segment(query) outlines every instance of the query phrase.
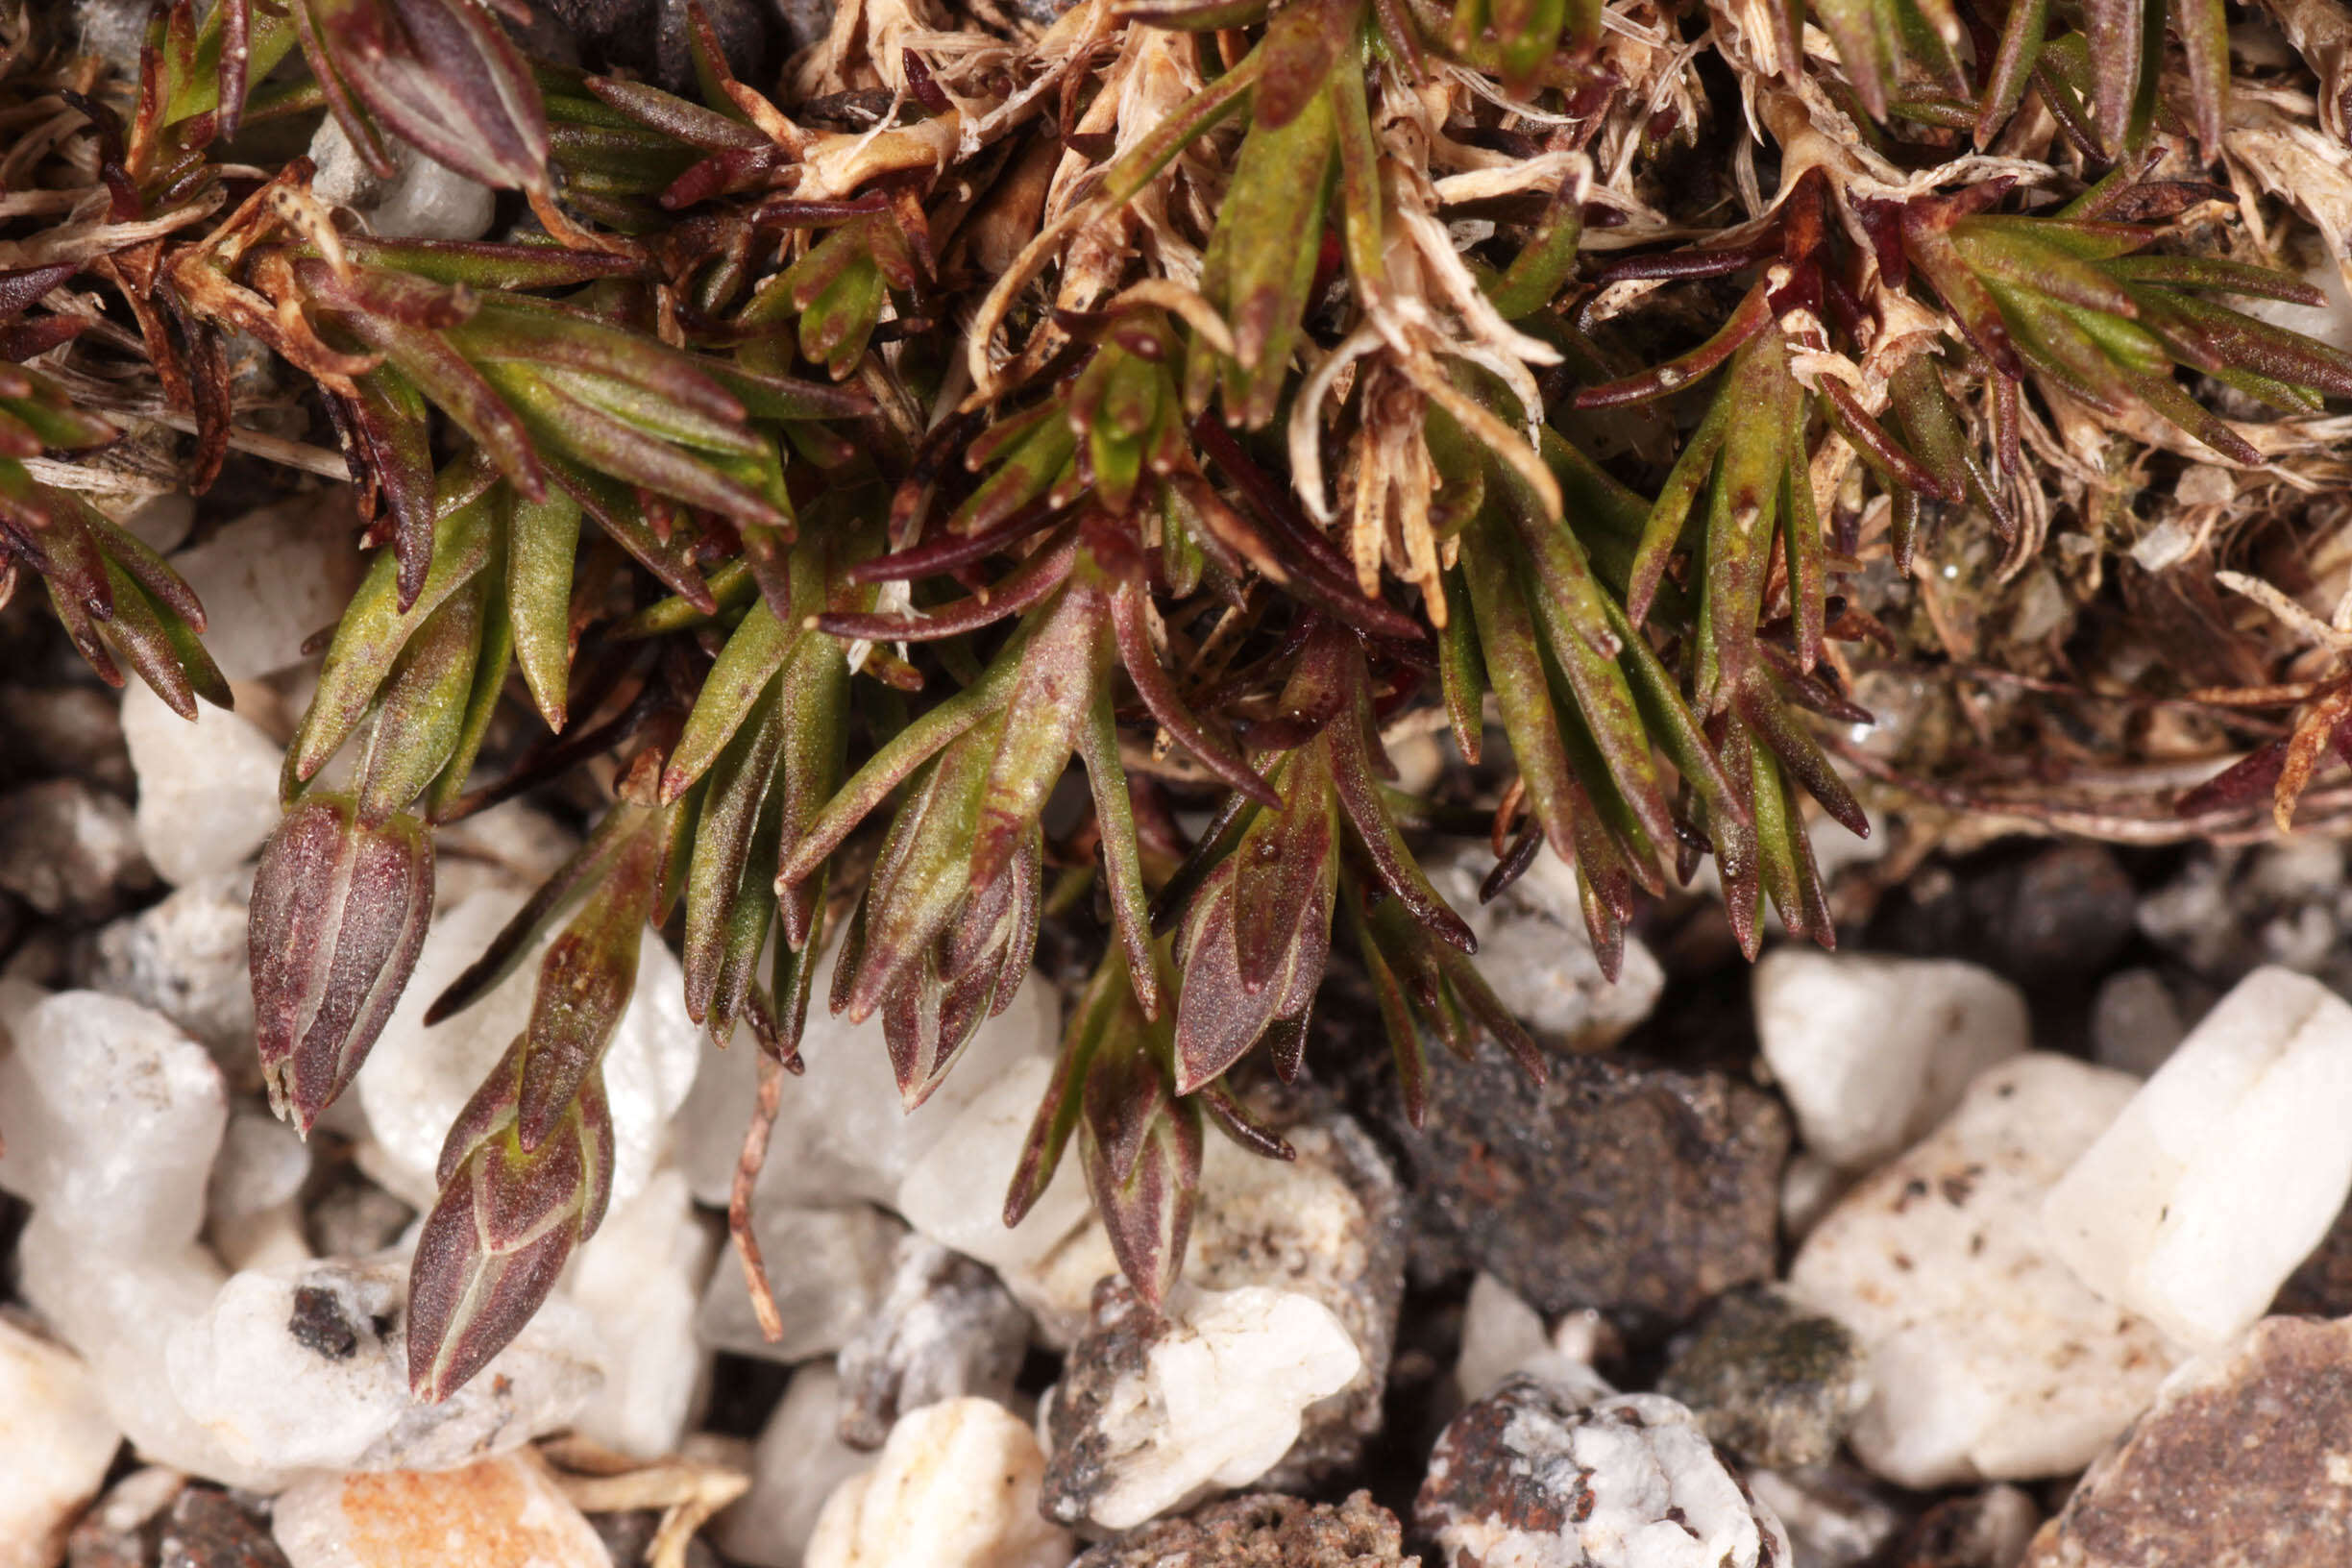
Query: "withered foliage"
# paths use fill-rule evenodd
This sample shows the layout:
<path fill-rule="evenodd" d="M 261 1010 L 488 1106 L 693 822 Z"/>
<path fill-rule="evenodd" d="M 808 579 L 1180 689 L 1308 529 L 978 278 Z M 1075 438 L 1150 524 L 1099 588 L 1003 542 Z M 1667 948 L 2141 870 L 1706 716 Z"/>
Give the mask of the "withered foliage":
<path fill-rule="evenodd" d="M 1593 948 L 1612 973 L 1637 905 L 1714 861 L 1738 942 L 1755 951 L 1767 902 L 1792 935 L 1835 940 L 1807 822 L 1869 831 L 1843 773 L 1863 688 L 1924 646 L 1887 627 L 1912 577 L 1948 670 L 1982 651 L 1944 583 L 2064 569 L 2081 598 L 2168 527 L 2207 563 L 2334 478 L 2352 355 L 2283 324 L 2330 301 L 2287 247 L 2307 228 L 2340 267 L 2352 235 L 2345 12 L 2332 0 L 2288 0 L 2235 61 L 2218 0 L 1731 0 L 1674 10 L 1642 0 L 1080 0 L 1044 26 L 920 0 L 843 0 L 830 37 L 772 81 L 742 81 L 691 8 L 692 92 L 528 58 L 479 0 L 181 0 L 157 12 L 134 78 L 113 77 L 12 11 L 0 41 L 0 598 L 33 576 L 103 677 L 140 676 L 181 713 L 231 700 L 187 584 L 75 487 L 131 416 L 188 429 L 182 478 L 202 492 L 247 431 L 233 366 L 257 344 L 305 380 L 347 462 L 372 563 L 326 645 L 252 905 L 258 1042 L 274 1104 L 306 1130 L 350 1083 L 408 980 L 433 903 L 432 828 L 578 768 L 613 780 L 602 820 L 429 1016 L 446 1018 L 539 952 L 530 1019 L 451 1131 L 415 1261 L 409 1370 L 420 1398 L 444 1398 L 511 1340 L 606 1207 L 613 1138 L 600 1067 L 650 939 L 681 944 L 688 1010 L 721 1042 L 745 1026 L 769 1057 L 749 1166 L 813 1003 L 880 1025 L 905 1104 L 920 1105 L 1029 972 L 1042 921 L 1098 908 L 1103 939 L 1005 1206 L 1024 1214 L 1072 1144 L 1127 1276 L 1158 1301 L 1180 1271 L 1207 1128 L 1284 1158 L 1229 1081 L 1253 1057 L 1296 1076 L 1336 936 L 1371 982 L 1409 1114 L 1420 1115 L 1428 1042 L 1543 1059 L 1478 972 L 1471 928 L 1415 859 L 1433 830 L 1491 836 L 1490 898 L 1546 849 L 1576 866 Z M 2298 716 L 2182 804 L 2193 821 L 2271 796 L 2283 820 L 2330 747 L 2352 756 L 2352 613 L 2314 614 L 2317 569 L 2281 588 L 2259 573 L 2217 578 L 2279 623 L 2278 683 L 2212 701 Z M 495 243 L 387 239 L 313 193 L 308 160 L 251 159 L 328 117 L 379 174 L 419 155 L 516 197 Z M 1494 789 L 1476 799 L 1401 781 L 1389 744 L 1424 709 Z M 479 767 L 502 705 L 537 716 L 546 738 Z"/>

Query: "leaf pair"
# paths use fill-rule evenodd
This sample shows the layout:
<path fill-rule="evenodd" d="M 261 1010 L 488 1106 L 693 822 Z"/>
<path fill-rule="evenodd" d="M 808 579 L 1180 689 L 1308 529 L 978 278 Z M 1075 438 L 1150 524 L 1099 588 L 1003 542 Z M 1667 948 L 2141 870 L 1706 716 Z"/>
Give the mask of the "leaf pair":
<path fill-rule="evenodd" d="M 600 1065 L 633 993 L 645 927 L 662 918 L 677 894 L 678 813 L 630 797 L 651 794 L 642 758 L 615 809 L 573 860 L 495 939 L 490 952 L 432 1004 L 429 1024 L 486 993 L 573 897 L 579 910 L 547 948 L 527 1026 L 453 1123 L 437 1164 L 440 1197 L 424 1222 L 411 1268 L 407 1370 L 412 1393 L 430 1404 L 449 1397 L 516 1336 L 551 1293 L 566 1261 L 600 1224 L 610 1193 L 614 1135 Z"/>
<path fill-rule="evenodd" d="M 523 622 L 528 621 L 543 682 L 556 683 L 568 654 L 546 647 L 551 609 L 560 618 L 566 600 L 548 591 L 544 578 L 508 570 L 508 557 L 548 553 L 543 512 L 521 502 L 478 454 L 452 464 L 437 479 L 432 556 L 409 604 L 400 604 L 400 564 L 389 551 L 377 555 L 336 626 L 321 667 L 319 684 L 287 749 L 281 790 L 290 800 L 353 737 L 366 731 L 355 781 L 360 820 L 373 828 L 406 809 L 429 789 L 435 815 L 455 799 L 486 733 Z M 552 628 L 560 645 L 569 641 L 559 618 Z M 569 552 L 556 569 L 569 583 Z"/>
<path fill-rule="evenodd" d="M 1073 755 L 1083 757 L 1093 794 L 1116 924 L 1131 959 L 1148 954 L 1150 942 L 1132 812 L 1118 761 L 1110 675 L 1119 653 L 1112 618 L 1115 585 L 1090 549 L 1041 547 L 1023 566 L 1060 578 L 975 682 L 893 737 L 831 801 L 788 857 L 779 876 L 790 883 L 811 874 L 855 824 L 903 783 L 914 785 L 894 820 L 836 980 L 835 1006 L 856 1018 L 869 1016 L 904 986 L 1026 962 L 1034 943 L 1041 813 Z M 894 638 L 967 629 L 953 612 L 934 620 L 826 615 L 817 625 L 836 636 Z M 931 1081 L 961 1042 L 941 1037 L 908 1058 L 935 1065 L 911 1073 L 902 1089 Z M 1011 993 L 991 984 L 984 987 L 999 1006 Z M 1000 878 L 1013 882 L 1009 897 L 992 895 Z"/>
<path fill-rule="evenodd" d="M 2289 276 L 2218 259 L 2138 255 L 2161 234 L 2151 227 L 2092 219 L 1998 215 L 1978 211 L 1988 198 L 1982 191 L 1954 198 L 1915 200 L 1902 210 L 1899 230 L 1903 261 L 1935 290 L 1972 347 L 2011 382 L 2031 377 L 2113 418 L 2144 408 L 2228 458 L 2248 465 L 2262 461 L 2260 452 L 2183 389 L 2172 377 L 2175 365 L 2196 370 L 2290 413 L 2315 413 L 2325 396 L 2352 396 L 2352 355 L 2214 302 L 2209 294 L 2228 293 L 2318 305 L 2319 291 Z M 2019 462 L 2013 420 L 1997 441 L 2002 466 L 2013 471 Z"/>
<path fill-rule="evenodd" d="M 1349 879 L 1341 894 L 1351 931 L 1377 1002 L 1398 1077 L 1398 1090 L 1409 1123 L 1418 1129 L 1426 1114 L 1429 1077 L 1423 1041 L 1431 1035 L 1460 1059 L 1470 1060 L 1481 1038 L 1492 1038 L 1538 1084 L 1547 1071 L 1537 1043 L 1495 994 L 1465 952 L 1438 939 L 1397 899 Z"/>
<path fill-rule="evenodd" d="M 1300 1067 L 1309 1015 L 1328 960 L 1335 894 L 1343 864 L 1356 867 L 1434 938 L 1464 953 L 1476 948 L 1470 929 L 1431 887 L 1397 829 L 1377 779 L 1391 771 L 1380 749 L 1366 668 L 1353 634 L 1325 623 L 1309 633 L 1277 707 L 1282 716 L 1253 734 L 1253 749 L 1273 761 L 1268 775 L 1281 803 L 1263 807 L 1236 796 L 1196 852 L 1194 864 L 1216 858 L 1188 902 L 1176 947 L 1186 976 L 1174 1038 L 1177 1092 L 1189 1094 L 1220 1076 L 1262 1040 L 1268 1041 L 1277 1072 L 1287 1081 Z"/>
<path fill-rule="evenodd" d="M 1552 519 L 1514 469 L 1497 462 L 1490 468 L 1485 503 L 1465 529 L 1448 598 L 1457 606 L 1440 646 L 1440 674 L 1458 746 L 1476 756 L 1482 697 L 1493 691 L 1529 807 L 1555 853 L 1578 868 L 1585 919 L 1605 972 L 1615 975 L 1635 888 L 1663 892 L 1662 853 L 1677 832 L 1659 754 L 1727 820 L 1744 814 L 1678 684 L 1594 568 L 1575 526 Z M 1547 442 L 1546 455 L 1580 509 L 1613 508 L 1616 524 L 1580 520 L 1599 534 L 1628 522 L 1638 502 L 1615 493 L 1563 443 Z"/>
<path fill-rule="evenodd" d="M 1725 818 L 1701 805 L 1699 830 L 1711 838 L 1727 913 L 1742 952 L 1752 960 L 1761 951 L 1760 897 L 1768 894 L 1789 936 L 1834 949 L 1835 929 L 1802 817 L 1800 785 L 1842 825 L 1860 838 L 1870 834 L 1867 817 L 1796 711 L 1801 704 L 1838 722 L 1868 723 L 1871 716 L 1810 676 L 1760 668 L 1752 672 L 1727 710 L 1709 721 L 1708 729 L 1744 815 Z"/>
<path fill-rule="evenodd" d="M 207 624 L 203 606 L 185 581 L 158 553 L 74 493 L 40 484 L 23 464 L 48 451 L 88 450 L 117 440 L 119 432 L 104 420 L 75 407 L 54 381 L 8 358 L 32 355 L 76 335 L 82 325 L 69 318 L 17 319 L 25 307 L 71 276 L 72 266 L 17 274 L 0 293 L 0 605 L 8 601 L 20 569 L 38 576 L 76 648 L 109 685 L 124 685 L 126 664 L 182 717 L 194 720 L 198 698 L 225 708 L 233 703 L 227 680 L 198 640 Z"/>
<path fill-rule="evenodd" d="M 789 552 L 787 621 L 764 598 L 751 602 L 710 671 L 662 775 L 662 799 L 686 802 L 693 851 L 688 876 L 684 958 L 687 1010 L 723 1045 L 751 995 L 758 957 L 780 912 L 783 929 L 775 946 L 773 992 L 781 1052 L 791 1055 L 804 1020 L 826 877 L 823 865 L 785 884 L 776 879 L 782 853 L 802 841 L 821 806 L 838 789 L 846 753 L 849 672 L 842 644 L 806 625 L 821 607 L 845 612 L 871 606 L 874 591 L 849 580 L 848 569 L 870 546 L 871 530 L 806 535 Z"/>
<path fill-rule="evenodd" d="M 1230 1104 L 1220 1092 L 1180 1096 L 1174 1091 L 1171 1021 L 1142 1004 L 1126 954 L 1115 945 L 1097 968 L 1066 1026 L 1052 1080 L 1030 1126 L 1006 1201 L 1004 1221 L 1016 1226 L 1048 1187 L 1073 1133 L 1079 1134 L 1081 1165 L 1121 1270 L 1139 1293 L 1156 1308 L 1164 1303 L 1182 1270 L 1196 1198 L 1203 1152 L 1202 1112 L 1213 1102 Z M 1157 949 L 1144 990 L 1164 995 L 1174 988 L 1174 973 Z"/>
<path fill-rule="evenodd" d="M 70 446 L 93 444 L 74 437 L 111 429 L 41 395 L 9 396 L 10 385 L 34 386 L 37 379 L 13 366 L 0 364 L 0 602 L 5 602 L 20 566 L 43 579 L 52 606 L 79 651 L 107 684 L 121 687 L 127 666 L 183 718 L 194 720 L 199 698 L 226 709 L 233 702 L 228 681 L 199 640 L 207 620 L 195 593 L 162 557 L 74 493 L 34 481 L 17 457 L 37 455 L 44 445 Z M 11 422 L 30 434 L 23 440 L 12 440 Z"/>
<path fill-rule="evenodd" d="M 1271 423 L 1313 298 L 1327 210 L 1335 184 L 1340 193 L 1342 239 L 1360 305 L 1373 300 L 1383 287 L 1380 256 L 1382 226 L 1377 162 L 1360 53 L 1362 0 L 1302 0 L 1276 12 L 1255 52 L 1258 76 L 1250 117 L 1203 261 L 1199 292 L 1230 328 L 1230 345 L 1194 333 L 1185 374 L 1185 406 L 1197 416 L 1218 391 L 1228 421 L 1255 429 Z"/>

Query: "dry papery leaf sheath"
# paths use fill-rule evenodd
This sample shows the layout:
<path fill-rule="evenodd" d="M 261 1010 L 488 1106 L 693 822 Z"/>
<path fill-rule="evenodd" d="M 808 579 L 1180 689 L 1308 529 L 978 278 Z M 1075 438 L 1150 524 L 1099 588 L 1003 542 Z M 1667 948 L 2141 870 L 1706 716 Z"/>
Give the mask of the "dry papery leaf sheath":
<path fill-rule="evenodd" d="M 537 953 L 530 1019 L 451 1130 L 412 1276 L 411 1384 L 440 1400 L 514 1337 L 606 1208 L 613 1140 L 600 1067 L 649 939 L 679 944 L 691 1016 L 765 1052 L 762 1130 L 813 1003 L 881 1026 L 910 1109 L 1019 984 L 1049 919 L 1098 951 L 1005 1206 L 1017 1221 L 1072 1148 L 1134 1286 L 1160 1301 L 1180 1272 L 1207 1128 L 1285 1158 L 1230 1083 L 1237 1070 L 1298 1075 L 1335 935 L 1377 999 L 1408 1112 L 1419 1117 L 1429 1044 L 1543 1058 L 1479 976 L 1470 928 L 1416 863 L 1433 833 L 1490 838 L 1489 899 L 1546 849 L 1575 864 L 1593 947 L 1612 973 L 1636 907 L 1713 860 L 1739 943 L 1755 952 L 1766 900 L 1794 937 L 1835 940 L 1808 830 L 1869 831 L 1838 764 L 1874 672 L 2022 683 L 1945 758 L 2034 750 L 2036 715 L 2073 714 L 2070 757 L 2236 766 L 2133 819 L 2153 831 L 2222 830 L 2271 800 L 2283 821 L 2330 749 L 2352 751 L 2352 617 L 2329 610 L 2328 487 L 2340 488 L 2352 355 L 2304 334 L 2352 235 L 2345 10 L 2332 0 L 2282 0 L 2233 37 L 2217 0 L 1745 0 L 1667 10 L 1650 0 L 1082 1 L 1047 26 L 916 0 L 843 0 L 829 37 L 773 80 L 740 80 L 697 12 L 691 93 L 531 59 L 477 0 L 183 0 L 155 16 L 135 81 L 112 77 L 18 10 L 0 19 L 0 596 L 35 578 L 102 677 L 138 676 L 183 715 L 230 698 L 188 586 L 78 484 L 129 429 L 177 422 L 179 478 L 201 493 L 233 450 L 285 454 L 244 424 L 234 363 L 256 341 L 306 380 L 349 467 L 371 564 L 330 637 L 253 895 L 258 1047 L 274 1105 L 306 1131 L 352 1079 L 408 980 L 433 905 L 433 827 L 580 769 L 606 783 L 601 820 L 430 1015 L 446 1018 Z M 326 115 L 380 173 L 418 154 L 515 197 L 498 243 L 382 239 L 278 155 Z M 2213 659 L 2082 662 L 2100 599 L 2139 593 L 2226 647 Z M 2070 594 L 2061 629 L 2005 650 L 1958 592 L 1991 602 L 2039 573 Z M 1475 768 L 1404 790 L 1384 738 L 1430 729 Z M 2123 556 L 2161 527 L 2183 531 L 2192 570 L 2161 580 Z M 546 731 L 478 766 L 502 706 Z"/>

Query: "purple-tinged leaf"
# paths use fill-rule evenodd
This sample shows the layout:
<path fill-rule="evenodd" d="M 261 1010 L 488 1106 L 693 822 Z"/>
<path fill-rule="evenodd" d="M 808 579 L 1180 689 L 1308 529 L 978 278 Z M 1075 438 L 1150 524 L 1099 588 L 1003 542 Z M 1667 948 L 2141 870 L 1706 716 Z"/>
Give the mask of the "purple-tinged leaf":
<path fill-rule="evenodd" d="M 612 1122 L 600 1074 L 590 1072 L 568 1109 L 560 1133 L 533 1154 L 522 1150 L 513 1125 L 523 1073 L 524 1043 L 519 1040 L 460 1115 L 442 1156 L 441 1196 L 422 1227 L 411 1267 L 407 1333 L 410 1392 L 424 1403 L 440 1403 L 465 1384 L 520 1333 L 551 1294 L 571 1253 L 599 1226 L 609 1199 L 613 1155 Z M 536 1225 L 518 1226 L 532 1214 Z"/>
<path fill-rule="evenodd" d="M 418 957 L 433 900 L 433 853 L 429 835 L 419 819 L 402 816 L 372 829 L 361 824 L 351 797 L 320 795 L 296 803 L 263 847 L 249 914 L 249 943 L 256 1014 L 256 1041 L 274 1111 L 293 1119 L 304 1135 L 350 1083 L 389 1018 Z"/>

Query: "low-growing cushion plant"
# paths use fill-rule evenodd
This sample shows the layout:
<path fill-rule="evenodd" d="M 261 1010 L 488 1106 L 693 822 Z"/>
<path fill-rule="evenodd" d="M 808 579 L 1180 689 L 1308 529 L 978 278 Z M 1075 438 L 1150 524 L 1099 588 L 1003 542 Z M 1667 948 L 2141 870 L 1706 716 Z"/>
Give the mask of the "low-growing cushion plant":
<path fill-rule="evenodd" d="M 2237 97 L 2222 8 L 2206 0 L 1859 0 L 1668 6 L 1650 0 L 1080 0 L 1047 24 L 915 0 L 845 0 L 830 37 L 772 80 L 744 81 L 691 3 L 689 90 L 531 58 L 507 31 L 528 9 L 463 0 L 183 0 L 157 11 L 135 77 L 110 77 L 20 12 L 7 16 L 0 112 L 16 133 L 0 216 L 0 597 L 35 578 L 102 677 L 138 676 L 182 715 L 230 700 L 197 600 L 172 567 L 60 478 L 118 432 L 61 382 L 84 352 L 136 379 L 189 432 L 187 485 L 210 485 L 239 431 L 232 364 L 256 343 L 308 385 L 348 463 L 369 568 L 324 646 L 251 903 L 257 1044 L 272 1104 L 306 1132 L 353 1079 L 409 979 L 433 905 L 433 828 L 579 769 L 611 780 L 600 821 L 429 1017 L 466 1008 L 546 941 L 530 1019 L 451 1130 L 413 1266 L 409 1375 L 420 1398 L 445 1398 L 516 1335 L 606 1208 L 613 1141 L 600 1067 L 649 939 L 678 943 L 692 1017 L 790 1067 L 811 1006 L 873 1017 L 911 1109 L 1023 980 L 1047 919 L 1100 937 L 1004 1210 L 1017 1221 L 1072 1146 L 1128 1279 L 1157 1303 L 1180 1272 L 1207 1126 L 1280 1158 L 1228 1080 L 1246 1062 L 1295 1077 L 1335 950 L 1370 983 L 1409 1115 L 1419 1118 L 1429 1044 L 1543 1057 L 1480 975 L 1471 928 L 1415 859 L 1433 833 L 1474 828 L 1495 845 L 1487 899 L 1547 851 L 1574 865 L 1593 950 L 1613 975 L 1638 905 L 1712 861 L 1737 943 L 1755 953 L 1767 903 L 1793 936 L 1835 940 L 1807 821 L 1869 830 L 1823 731 L 1863 722 L 1845 648 L 1884 633 L 1846 587 L 1866 571 L 1912 573 L 1941 527 L 2024 556 L 2047 547 L 2053 469 L 2105 441 L 2242 472 L 2321 444 L 2328 400 L 2352 398 L 2352 356 L 2277 323 L 2324 293 L 2270 260 L 2217 175 L 2238 117 L 2283 101 Z M 308 159 L 257 157 L 327 117 L 380 176 L 420 156 L 514 196 L 497 242 L 388 239 L 314 192 Z M 2340 676 L 2285 695 L 2298 721 L 2190 803 L 2275 795 L 2282 821 L 2352 708 Z M 1418 708 L 1496 782 L 1479 813 L 1403 789 L 1385 739 Z M 2341 135 L 2340 43 L 2320 31 L 2308 117 Z M 480 766 L 502 707 L 535 716 L 544 739 Z M 2278 5 L 2289 38 L 2315 37 L 2307 5 Z"/>

